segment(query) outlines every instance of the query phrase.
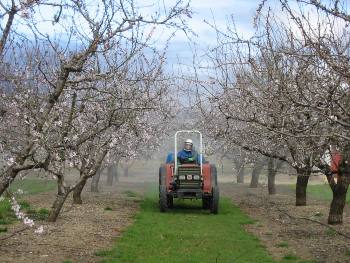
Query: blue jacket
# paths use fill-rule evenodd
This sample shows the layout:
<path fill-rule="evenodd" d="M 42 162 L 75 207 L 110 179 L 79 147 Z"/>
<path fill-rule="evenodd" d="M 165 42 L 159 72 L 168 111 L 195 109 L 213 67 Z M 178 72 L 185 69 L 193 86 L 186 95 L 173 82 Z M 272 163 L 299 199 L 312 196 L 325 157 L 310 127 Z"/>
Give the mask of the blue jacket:
<path fill-rule="evenodd" d="M 183 150 L 179 152 L 177 156 L 178 159 L 184 159 L 192 157 L 192 153 L 191 151 L 187 151 Z M 174 163 L 174 154 L 172 153 L 168 153 L 166 160 L 166 162 L 167 164 Z M 200 164 L 200 154 L 197 154 L 197 158 L 196 163 Z M 202 160 L 204 164 L 205 160 L 203 156 L 202 159 Z"/>
<path fill-rule="evenodd" d="M 178 151 L 177 157 L 181 163 L 189 159 L 190 158 L 195 158 L 195 163 L 200 164 L 201 162 L 200 154 L 199 154 L 195 151 L 194 150 L 190 151 L 185 151 L 184 149 L 179 152 Z M 203 161 L 204 163 L 204 159 L 203 157 Z"/>
<path fill-rule="evenodd" d="M 166 164 L 169 164 L 174 163 L 174 154 L 172 153 L 168 153 L 166 160 Z"/>

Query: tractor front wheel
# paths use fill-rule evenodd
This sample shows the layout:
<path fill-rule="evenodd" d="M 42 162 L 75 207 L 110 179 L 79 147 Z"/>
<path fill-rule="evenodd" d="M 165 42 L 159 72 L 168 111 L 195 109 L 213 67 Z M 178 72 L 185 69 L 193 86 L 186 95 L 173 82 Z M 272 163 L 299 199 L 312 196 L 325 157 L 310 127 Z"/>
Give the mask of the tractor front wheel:
<path fill-rule="evenodd" d="M 212 189 L 212 196 L 210 202 L 210 209 L 211 213 L 216 214 L 218 213 L 219 203 L 219 190 L 218 186 L 214 186 Z"/>
<path fill-rule="evenodd" d="M 160 185 L 159 190 L 159 207 L 161 212 L 165 212 L 167 210 L 168 206 L 168 199 L 167 195 L 166 186 L 164 185 Z"/>
<path fill-rule="evenodd" d="M 173 208 L 173 196 L 169 195 L 167 197 L 167 204 L 168 208 Z"/>
<path fill-rule="evenodd" d="M 209 197 L 203 197 L 202 200 L 202 208 L 204 209 L 208 209 L 210 208 L 211 198 Z"/>

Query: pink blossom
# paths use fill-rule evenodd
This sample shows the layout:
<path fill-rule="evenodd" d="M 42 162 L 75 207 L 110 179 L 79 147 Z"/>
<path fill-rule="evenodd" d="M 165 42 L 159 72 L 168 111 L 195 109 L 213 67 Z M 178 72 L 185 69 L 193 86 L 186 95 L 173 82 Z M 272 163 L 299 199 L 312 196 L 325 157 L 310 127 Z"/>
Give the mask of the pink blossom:
<path fill-rule="evenodd" d="M 42 234 L 44 231 L 44 229 L 42 225 L 38 227 L 34 232 L 37 234 Z"/>

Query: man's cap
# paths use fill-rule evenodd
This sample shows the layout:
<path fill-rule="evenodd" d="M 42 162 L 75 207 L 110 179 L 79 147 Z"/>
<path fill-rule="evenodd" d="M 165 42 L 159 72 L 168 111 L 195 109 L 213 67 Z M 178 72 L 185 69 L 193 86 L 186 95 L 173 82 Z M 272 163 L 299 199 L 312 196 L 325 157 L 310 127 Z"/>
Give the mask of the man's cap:
<path fill-rule="evenodd" d="M 193 141 L 190 139 L 186 139 L 185 142 L 185 144 L 188 144 L 193 145 Z"/>

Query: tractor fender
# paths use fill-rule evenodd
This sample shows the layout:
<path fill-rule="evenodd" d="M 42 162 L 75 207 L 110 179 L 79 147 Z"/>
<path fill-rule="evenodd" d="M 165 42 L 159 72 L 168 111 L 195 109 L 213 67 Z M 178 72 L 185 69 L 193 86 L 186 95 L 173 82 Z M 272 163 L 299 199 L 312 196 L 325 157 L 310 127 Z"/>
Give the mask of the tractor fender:
<path fill-rule="evenodd" d="M 206 193 L 211 193 L 212 186 L 211 173 L 211 168 L 210 164 L 206 163 L 202 165 L 203 171 L 203 192 Z"/>
<path fill-rule="evenodd" d="M 204 182 L 203 188 L 203 192 L 206 193 L 212 193 L 212 188 L 216 186 L 217 186 L 217 170 L 215 165 L 213 164 L 203 164 L 203 184 Z"/>

